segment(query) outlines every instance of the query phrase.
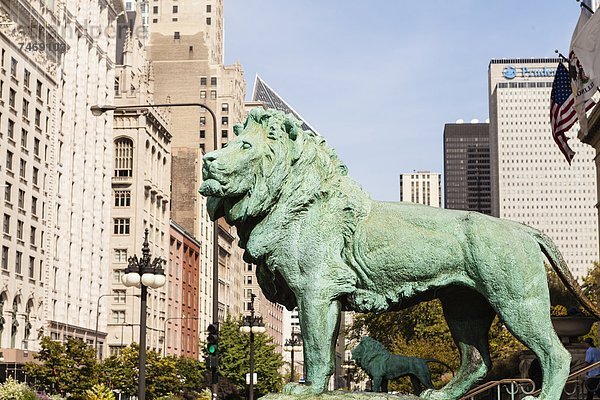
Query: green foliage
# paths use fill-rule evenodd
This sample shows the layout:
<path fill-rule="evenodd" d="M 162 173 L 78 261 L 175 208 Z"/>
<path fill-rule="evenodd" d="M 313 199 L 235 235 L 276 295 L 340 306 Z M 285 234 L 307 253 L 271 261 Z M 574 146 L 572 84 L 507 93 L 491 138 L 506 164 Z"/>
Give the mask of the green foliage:
<path fill-rule="evenodd" d="M 196 397 L 196 393 L 200 391 L 204 386 L 203 366 L 199 361 L 183 357 L 162 357 L 156 351 L 148 350 L 146 356 L 146 396 L 148 400 L 156 400 L 162 397 L 171 398 L 176 395 L 184 395 L 190 397 Z M 112 389 L 119 389 L 125 394 L 131 396 L 137 395 L 138 387 L 138 345 L 134 343 L 126 348 L 118 355 L 114 355 L 106 359 L 101 366 L 101 381 Z"/>
<path fill-rule="evenodd" d="M 219 341 L 219 365 L 220 371 L 224 378 L 230 382 L 239 393 L 245 393 L 247 387 L 245 377 L 249 370 L 250 334 L 240 334 L 240 327 L 241 321 L 228 318 L 225 322 L 220 324 Z M 279 371 L 282 365 L 282 356 L 274 351 L 276 347 L 268 336 L 264 334 L 254 334 L 254 370 L 257 375 L 257 381 L 254 386 L 256 398 L 268 393 L 281 391 L 283 378 Z"/>
<path fill-rule="evenodd" d="M 590 269 L 587 275 L 584 279 L 583 288 L 584 293 L 596 304 L 598 304 L 600 300 L 600 262 L 594 262 L 592 269 Z"/>
<path fill-rule="evenodd" d="M 37 400 L 37 397 L 33 390 L 26 385 L 15 380 L 9 376 L 5 383 L 0 385 L 0 399 L 5 400 Z"/>
<path fill-rule="evenodd" d="M 350 339 L 358 341 L 365 335 L 369 336 L 383 343 L 391 353 L 424 358 L 433 358 L 448 364 L 455 372 L 459 365 L 459 354 L 443 316 L 441 304 L 438 299 L 428 302 L 419 304 L 401 311 L 379 314 L 357 314 L 353 324 L 347 332 Z M 512 357 L 524 348 L 508 331 L 497 318 L 493 323 L 490 332 L 490 352 L 495 365 L 499 368 L 507 369 L 501 361 Z M 436 363 L 430 363 L 429 366 L 436 388 L 448 382 L 452 375 L 446 366 Z M 405 377 L 389 383 L 389 389 L 406 393 L 410 393 L 412 389 L 409 379 Z M 511 371 L 512 375 L 518 371 Z"/>
<path fill-rule="evenodd" d="M 114 393 L 106 386 L 102 384 L 98 384 L 89 389 L 86 392 L 86 400 L 115 400 Z"/>
<path fill-rule="evenodd" d="M 73 338 L 68 338 L 65 343 L 54 342 L 48 337 L 43 337 L 40 343 L 41 350 L 34 356 L 39 363 L 28 363 L 25 367 L 25 373 L 35 381 L 37 388 L 49 393 L 58 393 L 64 397 L 68 394 L 70 399 L 77 400 L 85 399 L 86 391 L 97 383 L 98 369 L 94 349 L 86 345 L 81 339 Z"/>

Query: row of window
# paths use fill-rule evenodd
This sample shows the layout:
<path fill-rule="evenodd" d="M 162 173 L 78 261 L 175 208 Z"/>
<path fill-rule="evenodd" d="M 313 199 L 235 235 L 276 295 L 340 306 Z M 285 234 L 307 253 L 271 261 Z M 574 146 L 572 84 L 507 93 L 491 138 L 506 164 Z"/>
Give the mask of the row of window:
<path fill-rule="evenodd" d="M 22 276 L 23 274 L 24 260 L 23 253 L 19 250 L 15 251 L 14 266 L 14 270 L 15 274 Z M 9 264 L 10 264 L 9 255 L 10 249 L 6 246 L 2 246 L 2 251 L 0 263 L 2 270 L 8 271 L 10 269 Z M 27 277 L 31 279 L 35 279 L 35 267 L 36 261 L 35 257 L 31 256 L 29 258 L 29 262 L 27 265 Z M 41 260 L 40 262 L 40 280 L 41 278 Z"/>
<path fill-rule="evenodd" d="M 13 161 L 14 156 L 11 151 L 7 150 L 6 155 L 5 166 L 8 174 L 11 176 L 13 175 Z M 27 178 L 27 161 L 23 159 L 20 159 L 19 166 L 19 177 L 26 181 Z M 36 186 L 38 186 L 39 176 L 39 169 L 36 167 L 32 167 L 32 183 Z"/>

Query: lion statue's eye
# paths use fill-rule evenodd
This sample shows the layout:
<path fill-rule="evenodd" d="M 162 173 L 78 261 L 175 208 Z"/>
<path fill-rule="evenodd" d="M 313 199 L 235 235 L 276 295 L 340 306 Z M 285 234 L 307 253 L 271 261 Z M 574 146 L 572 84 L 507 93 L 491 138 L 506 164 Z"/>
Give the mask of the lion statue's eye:
<path fill-rule="evenodd" d="M 249 149 L 253 146 L 248 142 L 244 141 L 243 143 L 242 141 L 242 148 L 245 149 Z"/>

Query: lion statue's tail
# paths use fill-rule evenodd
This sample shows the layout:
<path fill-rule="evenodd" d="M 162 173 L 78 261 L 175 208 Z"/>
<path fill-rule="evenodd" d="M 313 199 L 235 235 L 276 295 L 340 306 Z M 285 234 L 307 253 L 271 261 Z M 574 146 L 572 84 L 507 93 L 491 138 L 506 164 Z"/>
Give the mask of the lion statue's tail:
<path fill-rule="evenodd" d="M 436 363 L 441 365 L 445 367 L 451 372 L 452 376 L 454 376 L 454 370 L 447 364 L 439 360 L 433 358 L 430 358 L 426 359 L 427 364 L 428 363 Z"/>
<path fill-rule="evenodd" d="M 568 267 L 561 253 L 551 239 L 543 233 L 532 228 L 529 231 L 539 244 L 542 251 L 548 259 L 553 268 L 563 283 L 585 309 L 585 310 L 598 319 L 600 319 L 600 310 L 583 292 L 580 285 L 576 281 Z"/>

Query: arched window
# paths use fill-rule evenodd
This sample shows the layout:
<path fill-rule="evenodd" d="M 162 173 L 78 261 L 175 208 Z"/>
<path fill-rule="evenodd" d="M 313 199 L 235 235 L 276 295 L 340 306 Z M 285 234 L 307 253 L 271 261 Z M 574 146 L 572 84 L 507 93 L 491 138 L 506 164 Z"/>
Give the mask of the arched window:
<path fill-rule="evenodd" d="M 19 324 L 17 320 L 19 306 L 21 302 L 19 296 L 16 296 L 14 299 L 11 312 L 12 316 L 11 335 L 10 349 L 11 348 L 16 348 L 16 339 L 18 331 Z"/>
<path fill-rule="evenodd" d="M 114 151 L 115 157 L 115 167 L 114 177 L 132 177 L 133 163 L 133 141 L 128 138 L 120 138 L 115 141 Z"/>
<path fill-rule="evenodd" d="M 4 306 L 6 303 L 8 299 L 6 294 L 5 292 L 1 294 L 0 295 L 0 349 L 2 346 L 2 339 L 4 330 L 5 322 L 6 322 L 4 316 Z"/>

